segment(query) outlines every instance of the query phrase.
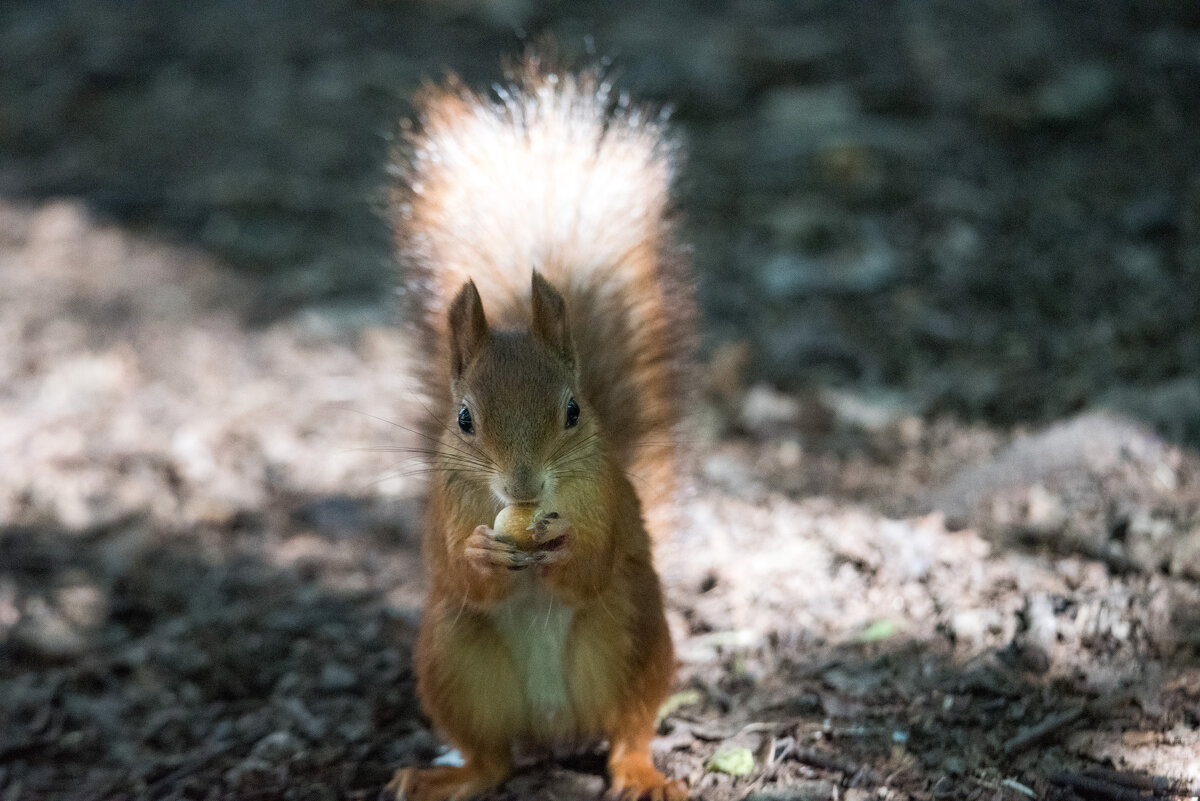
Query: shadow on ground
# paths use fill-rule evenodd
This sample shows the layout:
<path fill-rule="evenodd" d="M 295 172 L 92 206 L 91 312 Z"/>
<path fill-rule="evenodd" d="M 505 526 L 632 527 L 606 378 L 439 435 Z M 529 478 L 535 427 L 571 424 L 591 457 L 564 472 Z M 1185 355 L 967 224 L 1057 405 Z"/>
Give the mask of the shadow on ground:
<path fill-rule="evenodd" d="M 231 524 L 166 531 L 136 517 L 84 532 L 44 524 L 0 530 L 0 613 L 13 622 L 0 651 L 0 698 L 7 713 L 0 731 L 0 783 L 6 799 L 374 798 L 397 765 L 429 762 L 439 744 L 417 712 L 409 663 L 421 586 L 413 533 L 379 524 L 367 498 L 284 498 L 262 510 L 244 510 Z M 1053 599 L 1049 611 L 1033 587 L 1004 648 L 987 648 L 987 621 L 972 634 L 960 610 L 950 629 L 926 636 L 918 623 L 875 624 L 840 642 L 823 637 L 824 611 L 751 562 L 735 566 L 743 581 L 709 570 L 700 588 L 683 576 L 699 567 L 669 552 L 664 559 L 683 664 L 679 705 L 663 722 L 655 751 L 671 772 L 689 779 L 701 798 L 734 799 L 766 786 L 822 798 L 885 787 L 913 795 L 971 798 L 984 791 L 1019 797 L 1019 785 L 1034 788 L 1041 797 L 1071 797 L 1049 778 L 1063 772 L 1079 776 L 1081 751 L 1108 752 L 1107 765 L 1142 750 L 1162 730 L 1172 744 L 1143 771 L 1189 778 L 1200 716 L 1200 677 L 1192 667 L 1194 642 L 1163 658 L 1165 639 L 1195 628 L 1198 608 L 1178 609 L 1159 597 L 1160 631 L 1138 630 L 1148 619 L 1134 615 L 1121 635 L 1120 622 L 1078 619 L 1121 610 L 1120 601 L 1105 606 L 1087 593 Z M 601 761 L 585 755 L 525 768 L 494 798 L 596 797 L 602 789 Z M 744 780 L 704 770 L 707 758 L 734 748 L 748 748 L 757 762 Z M 1130 650 L 1162 659 L 1149 670 L 1136 670 L 1113 654 Z M 861 579 L 871 592 L 889 592 L 888 567 Z M 726 623 L 755 621 L 744 628 L 710 626 L 716 608 Z M 747 598 L 746 584 L 769 582 L 772 590 Z M 785 620 L 775 602 L 805 604 Z M 1072 664 L 1078 650 L 1091 651 L 1095 665 Z M 844 593 L 846 578 L 829 577 L 830 592 Z M 821 539 L 806 530 L 792 548 Z M 1134 592 L 1163 595 L 1153 581 Z M 1069 642 L 1081 632 L 1101 642 Z M 846 617 L 861 611 L 845 602 Z"/>

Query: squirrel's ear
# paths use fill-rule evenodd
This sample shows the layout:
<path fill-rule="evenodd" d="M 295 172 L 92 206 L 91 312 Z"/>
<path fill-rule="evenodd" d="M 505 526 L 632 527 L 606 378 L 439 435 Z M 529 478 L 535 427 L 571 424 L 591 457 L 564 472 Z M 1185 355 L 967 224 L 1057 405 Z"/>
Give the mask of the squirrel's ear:
<path fill-rule="evenodd" d="M 574 367 L 574 352 L 563 298 L 539 272 L 535 270 L 532 277 L 532 316 L 530 330 L 533 335 L 540 339 L 570 367 Z"/>
<path fill-rule="evenodd" d="M 449 335 L 451 351 L 451 375 L 453 380 L 459 380 L 471 362 L 488 339 L 489 334 L 481 298 L 472 280 L 468 281 L 459 291 L 452 302 L 449 311 Z"/>

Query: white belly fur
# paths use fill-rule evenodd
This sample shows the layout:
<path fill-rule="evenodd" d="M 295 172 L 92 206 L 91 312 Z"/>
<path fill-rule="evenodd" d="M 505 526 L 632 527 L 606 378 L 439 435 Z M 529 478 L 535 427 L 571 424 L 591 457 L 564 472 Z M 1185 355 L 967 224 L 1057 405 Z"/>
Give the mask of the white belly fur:
<path fill-rule="evenodd" d="M 534 575 L 526 574 L 516 591 L 491 610 L 492 621 L 508 645 L 523 683 L 531 724 L 552 726 L 568 713 L 570 705 L 565 673 L 565 658 L 566 644 L 573 618 L 573 609 L 555 600 Z"/>

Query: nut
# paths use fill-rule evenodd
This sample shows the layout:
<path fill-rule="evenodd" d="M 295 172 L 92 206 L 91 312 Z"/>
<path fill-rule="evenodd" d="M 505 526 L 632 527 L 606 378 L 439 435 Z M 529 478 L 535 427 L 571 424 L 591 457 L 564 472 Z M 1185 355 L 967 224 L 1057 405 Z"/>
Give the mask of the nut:
<path fill-rule="evenodd" d="M 502 509 L 494 521 L 493 528 L 499 536 L 511 541 L 524 550 L 529 550 L 535 547 L 535 543 L 533 539 L 533 524 L 538 511 L 535 506 L 527 504 L 517 504 L 508 506 Z"/>

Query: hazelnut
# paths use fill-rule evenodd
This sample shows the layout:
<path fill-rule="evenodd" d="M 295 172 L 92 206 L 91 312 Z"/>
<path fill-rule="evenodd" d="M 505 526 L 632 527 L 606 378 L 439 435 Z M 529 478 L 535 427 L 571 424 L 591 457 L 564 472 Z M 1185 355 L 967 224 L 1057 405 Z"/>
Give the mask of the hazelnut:
<path fill-rule="evenodd" d="M 493 528 L 499 536 L 513 542 L 525 551 L 536 547 L 533 538 L 533 524 L 537 514 L 537 508 L 528 504 L 518 504 L 504 507 L 494 520 Z"/>

